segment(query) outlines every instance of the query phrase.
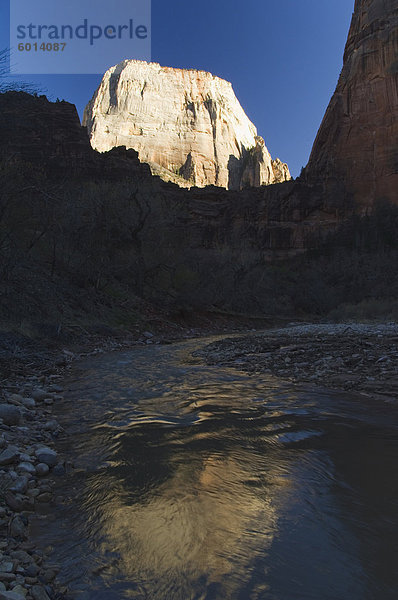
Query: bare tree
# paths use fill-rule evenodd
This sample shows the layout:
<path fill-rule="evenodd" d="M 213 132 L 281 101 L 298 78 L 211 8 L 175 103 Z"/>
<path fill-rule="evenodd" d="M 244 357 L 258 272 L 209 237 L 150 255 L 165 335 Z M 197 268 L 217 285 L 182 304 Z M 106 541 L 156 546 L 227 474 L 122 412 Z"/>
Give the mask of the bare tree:
<path fill-rule="evenodd" d="M 44 90 L 33 84 L 19 80 L 10 76 L 10 71 L 9 67 L 11 56 L 9 48 L 5 48 L 0 51 L 0 93 L 4 93 L 10 91 L 23 91 L 30 94 L 42 93 Z"/>

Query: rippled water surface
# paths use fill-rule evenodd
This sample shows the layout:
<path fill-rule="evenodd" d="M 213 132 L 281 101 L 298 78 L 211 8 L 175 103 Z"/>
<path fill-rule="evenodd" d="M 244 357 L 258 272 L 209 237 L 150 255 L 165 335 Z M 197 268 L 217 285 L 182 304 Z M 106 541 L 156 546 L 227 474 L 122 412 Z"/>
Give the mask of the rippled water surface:
<path fill-rule="evenodd" d="M 61 565 L 64 581 L 78 600 L 113 600 L 125 598 L 157 600 L 218 600 L 235 599 L 304 600 L 395 600 L 398 596 L 398 413 L 396 405 L 371 402 L 362 397 L 296 386 L 267 376 L 247 375 L 234 370 L 205 366 L 189 354 L 204 342 L 191 342 L 164 347 L 154 346 L 89 359 L 73 368 L 59 419 L 72 434 L 61 444 L 77 467 L 62 485 L 67 502 L 39 524 L 37 533 L 43 545 L 52 547 L 54 560 Z"/>

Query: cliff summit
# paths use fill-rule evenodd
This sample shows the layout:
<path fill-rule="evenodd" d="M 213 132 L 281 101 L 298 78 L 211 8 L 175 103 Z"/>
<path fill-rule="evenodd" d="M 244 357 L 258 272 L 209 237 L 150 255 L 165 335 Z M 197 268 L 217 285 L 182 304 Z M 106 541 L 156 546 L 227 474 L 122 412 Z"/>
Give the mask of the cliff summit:
<path fill-rule="evenodd" d="M 230 83 L 207 72 L 163 67 L 156 63 L 132 60 L 126 60 L 106 72 L 99 87 L 85 109 L 83 124 L 87 126 L 92 146 L 99 151 L 107 151 L 116 146 L 125 146 L 136 150 L 141 161 L 150 164 L 153 173 L 184 187 L 214 185 L 234 190 L 282 182 L 290 179 L 288 166 L 277 159 L 273 161 L 263 139 L 257 135 L 257 129 L 248 118 L 236 97 Z"/>

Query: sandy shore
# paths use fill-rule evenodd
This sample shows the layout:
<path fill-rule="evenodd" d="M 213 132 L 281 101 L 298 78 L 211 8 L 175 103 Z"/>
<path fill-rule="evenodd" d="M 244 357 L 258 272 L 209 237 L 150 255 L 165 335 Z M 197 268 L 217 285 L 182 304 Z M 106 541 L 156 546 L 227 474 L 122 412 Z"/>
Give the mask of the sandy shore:
<path fill-rule="evenodd" d="M 227 338 L 209 345 L 199 353 L 210 364 L 227 366 L 253 373 L 267 373 L 283 379 L 298 382 L 308 382 L 335 389 L 354 390 L 371 396 L 393 401 L 398 399 L 398 327 L 397 323 L 379 324 L 368 324 L 348 323 L 346 324 L 306 324 L 294 325 L 236 338 Z"/>

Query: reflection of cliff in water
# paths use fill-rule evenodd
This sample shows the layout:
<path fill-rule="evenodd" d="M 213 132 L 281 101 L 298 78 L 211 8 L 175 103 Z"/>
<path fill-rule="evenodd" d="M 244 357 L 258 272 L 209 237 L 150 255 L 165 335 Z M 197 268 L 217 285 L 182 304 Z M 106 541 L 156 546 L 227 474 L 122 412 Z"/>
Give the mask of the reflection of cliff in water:
<path fill-rule="evenodd" d="M 121 573 L 136 582 L 150 583 L 159 580 L 158 586 L 149 586 L 153 598 L 189 598 L 194 581 L 202 580 L 206 586 L 220 584 L 225 593 L 238 590 L 250 576 L 250 568 L 257 553 L 263 554 L 270 547 L 277 528 L 278 510 L 282 508 L 287 484 L 279 459 L 278 465 L 260 453 L 254 454 L 239 447 L 227 454 L 215 451 L 202 453 L 188 450 L 183 439 L 176 442 L 174 453 L 169 455 L 166 466 L 160 447 L 155 471 L 159 471 L 160 481 L 153 480 L 153 470 L 145 476 L 141 465 L 134 474 L 134 462 L 133 443 L 127 439 L 121 442 L 124 456 L 130 456 L 133 464 L 117 466 L 107 482 L 102 475 L 92 477 L 85 492 L 87 513 L 95 515 L 95 522 L 101 523 L 100 534 L 106 546 L 120 556 L 113 569 L 105 568 L 104 576 L 111 579 Z M 209 436 L 192 433 L 196 443 Z M 116 487 L 119 493 L 107 495 L 106 491 Z"/>
<path fill-rule="evenodd" d="M 112 501 L 101 506 L 102 531 L 107 541 L 121 556 L 117 569 L 128 576 L 148 582 L 154 578 L 161 578 L 164 586 L 168 585 L 181 594 L 186 579 L 194 580 L 203 577 L 210 583 L 228 575 L 241 582 L 246 578 L 245 566 L 253 560 L 253 553 L 270 545 L 277 525 L 277 506 L 264 490 L 256 490 L 256 480 L 250 473 L 248 460 L 246 465 L 232 457 L 222 458 L 214 456 L 207 459 L 193 468 L 191 464 L 178 466 L 172 478 L 165 482 L 148 498 L 141 502 L 130 505 L 121 497 L 118 503 Z M 260 525 L 263 531 L 261 539 L 249 533 Z M 249 483 L 251 478 L 253 487 Z"/>
<path fill-rule="evenodd" d="M 62 567 L 60 575 L 73 593 L 73 600 L 119 600 L 123 598 L 165 600 L 285 600 L 289 598 L 361 600 L 368 597 L 395 600 L 398 581 L 396 566 L 397 513 L 396 486 L 392 481 L 398 459 L 396 407 L 341 393 L 297 387 L 268 376 L 209 366 L 186 356 L 186 349 L 195 350 L 200 342 L 188 342 L 177 346 L 151 347 L 89 359 L 76 369 L 62 410 L 71 435 L 65 441 L 65 451 L 77 465 L 65 485 L 70 504 L 60 508 L 53 525 L 47 515 L 42 544 L 54 547 L 54 558 Z"/>

